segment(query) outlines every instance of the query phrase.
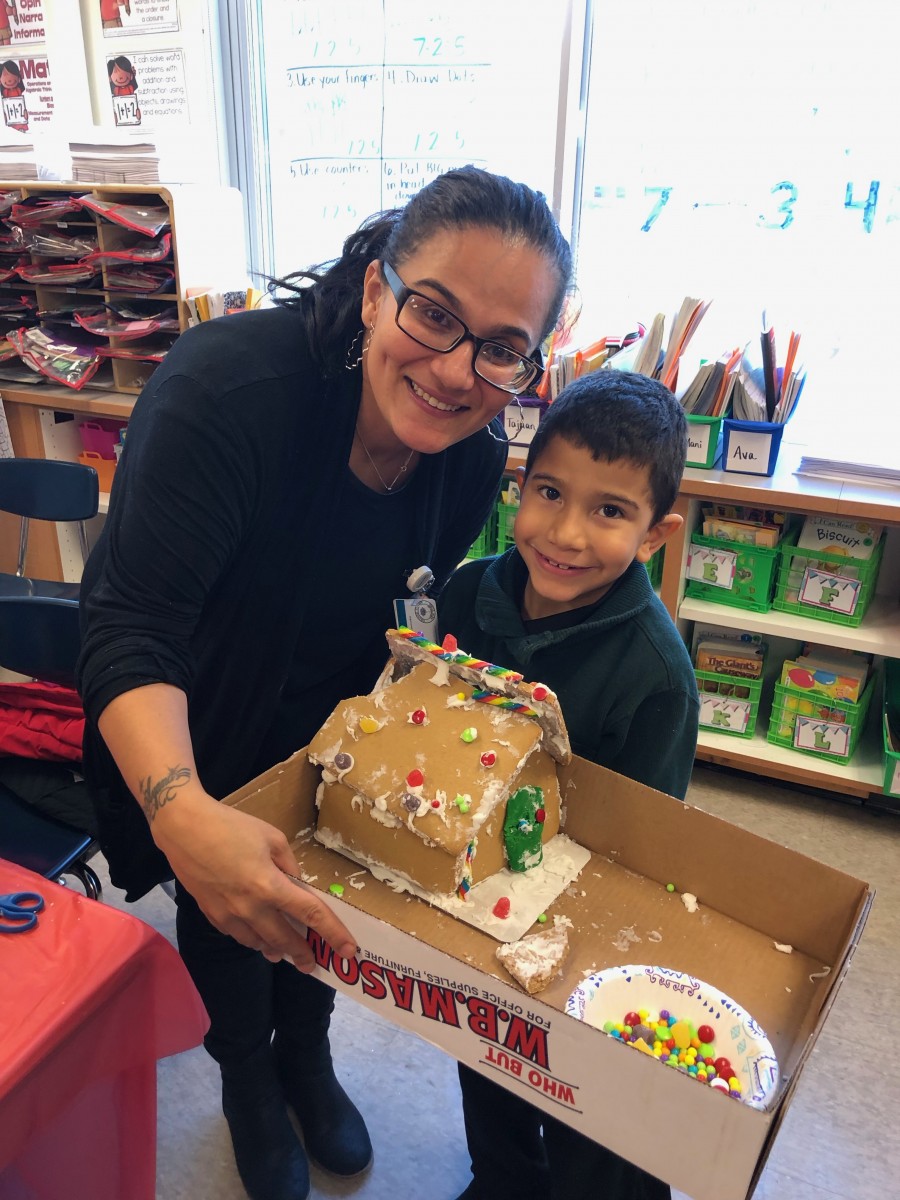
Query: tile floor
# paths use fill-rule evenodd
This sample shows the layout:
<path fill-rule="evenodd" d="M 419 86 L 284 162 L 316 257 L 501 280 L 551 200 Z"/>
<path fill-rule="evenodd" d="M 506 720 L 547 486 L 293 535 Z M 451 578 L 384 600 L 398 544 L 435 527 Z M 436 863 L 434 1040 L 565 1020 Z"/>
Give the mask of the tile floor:
<path fill-rule="evenodd" d="M 878 893 L 862 942 L 826 1026 L 805 1069 L 753 1200 L 887 1200 L 900 1196 L 900 1140 L 895 1116 L 900 1108 L 900 1063 L 893 1062 L 892 998 L 900 989 L 900 817 L 730 772 L 698 766 L 688 799 L 699 807 L 869 881 Z M 352 1196 L 364 1200 L 454 1200 L 470 1179 L 453 1062 L 442 1053 L 339 996 L 333 1042 L 341 1076 L 367 1118 L 377 1154 L 371 1172 L 358 1183 L 340 1183 L 315 1172 L 313 1200 Z M 200 1048 L 159 1064 L 158 1200 L 246 1200 L 234 1167 L 226 1127 L 220 1112 L 216 1068 Z M 174 906 L 159 890 L 129 908 L 173 939 Z M 123 903 L 109 885 L 104 896 L 109 903 Z M 410 1098 L 416 1097 L 416 1120 L 410 1121 Z"/>

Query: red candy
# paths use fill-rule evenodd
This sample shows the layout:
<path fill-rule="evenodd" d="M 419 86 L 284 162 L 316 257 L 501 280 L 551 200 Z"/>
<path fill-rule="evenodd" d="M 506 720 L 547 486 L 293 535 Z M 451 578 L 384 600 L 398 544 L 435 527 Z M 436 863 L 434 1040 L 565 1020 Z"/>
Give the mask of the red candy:
<path fill-rule="evenodd" d="M 480 757 L 481 765 L 487 768 L 491 768 L 495 765 L 497 758 L 496 753 L 492 751 L 485 751 Z"/>
<path fill-rule="evenodd" d="M 420 769 L 415 768 L 409 772 L 406 778 L 407 784 L 411 787 L 416 787 L 421 786 L 424 782 L 424 774 Z"/>
<path fill-rule="evenodd" d="M 417 709 L 411 713 L 410 720 L 411 718 L 412 723 L 419 725 L 423 724 L 426 718 L 426 713 L 424 709 Z"/>
<path fill-rule="evenodd" d="M 641 1018 L 637 1012 L 632 1011 L 626 1014 L 623 1024 L 633 1027 L 641 1023 Z"/>
<path fill-rule="evenodd" d="M 442 649 L 447 652 L 455 653 L 458 649 L 458 643 L 456 638 L 451 633 L 444 636 L 442 643 Z"/>
<path fill-rule="evenodd" d="M 510 898 L 503 896 L 498 899 L 492 910 L 494 915 L 503 920 L 509 916 L 511 905 Z"/>
<path fill-rule="evenodd" d="M 532 694 L 532 698 L 537 701 L 541 701 L 547 698 L 548 694 L 548 689 L 543 685 L 539 684 L 533 688 Z"/>
<path fill-rule="evenodd" d="M 715 1060 L 714 1065 L 716 1070 L 719 1075 L 724 1075 L 726 1079 L 731 1078 L 734 1074 L 732 1067 L 728 1059 L 724 1057 L 720 1057 Z"/>
<path fill-rule="evenodd" d="M 708 1045 L 714 1041 L 715 1035 L 714 1030 L 708 1025 L 701 1025 L 697 1031 L 697 1035 L 701 1043 Z"/>
<path fill-rule="evenodd" d="M 540 824 L 544 823 L 546 816 L 545 810 L 542 808 L 538 808 L 535 813 L 535 821 Z"/>
<path fill-rule="evenodd" d="M 439 808 L 440 806 L 440 801 L 436 799 L 431 802 L 431 806 L 434 808 Z"/>

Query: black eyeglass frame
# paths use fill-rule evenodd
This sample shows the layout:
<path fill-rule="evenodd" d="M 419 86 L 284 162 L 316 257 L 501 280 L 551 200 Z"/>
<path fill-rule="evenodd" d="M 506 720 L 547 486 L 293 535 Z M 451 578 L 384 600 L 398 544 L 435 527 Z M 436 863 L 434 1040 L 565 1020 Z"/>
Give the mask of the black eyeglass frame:
<path fill-rule="evenodd" d="M 438 353 L 450 353 L 464 341 L 469 340 L 473 343 L 472 369 L 479 377 L 492 386 L 509 394 L 518 395 L 527 389 L 544 371 L 544 365 L 494 339 L 487 339 L 476 336 L 460 318 L 444 305 L 425 295 L 407 287 L 390 263 L 381 259 L 382 272 L 396 302 L 395 322 L 398 328 L 418 344 Z M 409 297 L 416 297 L 445 312 L 462 327 L 462 331 L 450 346 L 443 348 L 431 345 L 412 334 L 400 324 L 400 315 Z M 506 386 L 487 378 L 477 366 L 477 358 L 484 345 L 496 346 L 507 352 L 518 355 L 519 359 L 533 369 L 533 374 L 520 385 Z"/>

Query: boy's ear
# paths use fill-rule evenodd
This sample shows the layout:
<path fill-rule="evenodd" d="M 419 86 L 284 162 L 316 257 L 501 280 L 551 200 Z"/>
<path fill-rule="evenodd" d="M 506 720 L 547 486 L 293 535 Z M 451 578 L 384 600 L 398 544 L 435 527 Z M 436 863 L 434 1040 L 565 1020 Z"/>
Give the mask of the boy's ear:
<path fill-rule="evenodd" d="M 524 465 L 520 465 L 515 468 L 514 471 L 515 478 L 520 490 L 523 488 L 525 480 L 526 472 Z"/>
<path fill-rule="evenodd" d="M 683 519 L 679 514 L 669 513 L 649 529 L 643 542 L 636 555 L 638 561 L 646 563 L 658 549 L 678 531 L 683 525 Z"/>

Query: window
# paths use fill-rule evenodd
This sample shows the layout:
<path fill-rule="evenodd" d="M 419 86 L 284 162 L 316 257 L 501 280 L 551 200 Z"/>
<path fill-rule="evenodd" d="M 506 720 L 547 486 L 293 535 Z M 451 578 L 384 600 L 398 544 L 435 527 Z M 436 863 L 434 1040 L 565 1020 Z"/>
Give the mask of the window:
<path fill-rule="evenodd" d="M 585 327 L 601 333 L 626 331 L 660 311 L 671 315 L 685 295 L 714 300 L 696 336 L 696 348 L 710 358 L 759 335 L 762 309 L 774 327 L 781 362 L 791 328 L 802 334 L 800 354 L 810 373 L 791 431 L 792 440 L 819 442 L 833 428 L 838 438 L 878 442 L 879 424 L 892 426 L 891 369 L 878 345 L 891 342 L 900 317 L 896 283 L 900 261 L 900 188 L 895 155 L 896 43 L 886 4 L 870 0 L 851 5 L 833 0 L 742 0 L 644 1 L 639 13 L 624 0 L 596 0 L 580 212 L 579 277 L 585 300 Z"/>

